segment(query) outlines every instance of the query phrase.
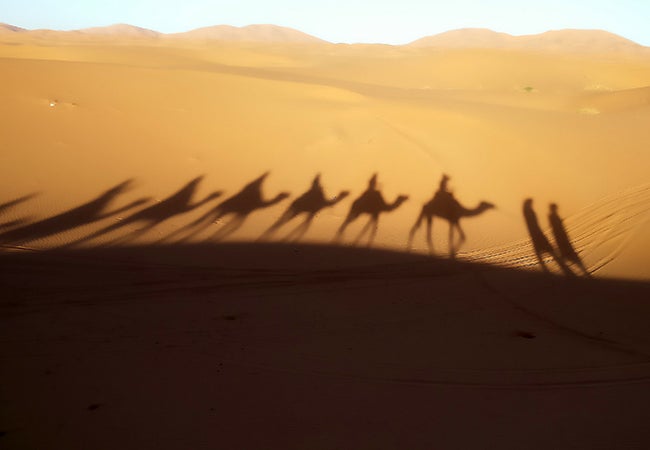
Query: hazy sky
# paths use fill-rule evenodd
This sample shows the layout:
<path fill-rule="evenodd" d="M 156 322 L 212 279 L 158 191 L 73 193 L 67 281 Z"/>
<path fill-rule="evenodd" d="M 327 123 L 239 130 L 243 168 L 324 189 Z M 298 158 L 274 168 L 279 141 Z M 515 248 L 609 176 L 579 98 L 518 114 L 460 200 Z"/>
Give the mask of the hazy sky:
<path fill-rule="evenodd" d="M 239 26 L 260 23 L 270 23 L 295 28 L 332 42 L 378 42 L 394 44 L 406 43 L 424 36 L 458 28 L 480 27 L 513 34 L 531 34 L 560 28 L 602 29 L 616 33 L 644 45 L 650 45 L 650 0 L 448 0 L 350 0 L 337 2 L 329 0 L 0 0 L 0 21 L 27 28 L 73 29 L 117 23 L 127 23 L 164 32 L 179 32 L 210 25 L 227 24 Z"/>

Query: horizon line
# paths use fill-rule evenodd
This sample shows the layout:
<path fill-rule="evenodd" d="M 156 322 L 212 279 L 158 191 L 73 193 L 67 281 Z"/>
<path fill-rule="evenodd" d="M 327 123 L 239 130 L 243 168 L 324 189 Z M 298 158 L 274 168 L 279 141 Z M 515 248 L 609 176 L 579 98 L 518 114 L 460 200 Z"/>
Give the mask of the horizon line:
<path fill-rule="evenodd" d="M 222 27 L 228 27 L 236 29 L 242 29 L 257 26 L 263 26 L 272 27 L 295 31 L 328 44 L 371 45 L 406 46 L 426 38 L 433 37 L 456 31 L 464 31 L 469 30 L 484 31 L 500 35 L 504 35 L 514 38 L 540 36 L 549 33 L 567 31 L 590 32 L 603 32 L 628 41 L 641 47 L 650 48 L 650 47 L 617 33 L 608 30 L 597 28 L 566 28 L 548 29 L 544 31 L 536 33 L 514 34 L 485 27 L 467 27 L 455 28 L 435 33 L 425 35 L 405 43 L 399 44 L 394 44 L 383 42 L 343 42 L 329 41 L 316 35 L 301 30 L 293 27 L 268 23 L 254 23 L 238 26 L 224 23 L 197 27 L 183 31 L 165 32 L 124 22 L 118 22 L 105 25 L 93 25 L 88 27 L 67 29 L 49 28 L 28 28 L 4 22 L 0 22 L 0 24 L 12 28 L 16 28 L 15 33 L 39 31 L 49 31 L 66 33 L 81 32 L 94 29 L 108 28 L 118 26 L 124 26 L 158 34 L 164 36 L 180 35 L 203 29 Z"/>

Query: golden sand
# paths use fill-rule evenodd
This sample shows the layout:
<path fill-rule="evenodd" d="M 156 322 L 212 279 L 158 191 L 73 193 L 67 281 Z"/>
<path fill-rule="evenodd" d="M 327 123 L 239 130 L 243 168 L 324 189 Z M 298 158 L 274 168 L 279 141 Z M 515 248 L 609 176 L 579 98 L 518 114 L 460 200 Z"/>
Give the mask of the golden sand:
<path fill-rule="evenodd" d="M 111 200 L 104 212 L 118 209 L 139 199 L 164 200 L 199 175 L 206 176 L 193 190 L 190 203 L 196 203 L 215 190 L 223 196 L 190 211 L 171 214 L 133 242 L 158 242 L 203 215 L 265 172 L 271 172 L 260 187 L 265 200 L 285 191 L 292 196 L 270 207 L 253 211 L 225 240 L 255 240 L 285 211 L 291 201 L 307 190 L 318 172 L 327 197 L 349 190 L 349 197 L 319 212 L 302 238 L 304 242 L 329 242 L 372 175 L 378 173 L 378 187 L 388 204 L 402 193 L 410 198 L 396 210 L 381 214 L 374 246 L 405 250 L 408 234 L 424 203 L 431 198 L 443 173 L 451 175 L 450 188 L 463 205 L 472 208 L 485 199 L 498 207 L 461 223 L 468 237 L 458 256 L 510 247 L 528 238 L 521 210 L 523 199 L 532 197 L 541 226 L 547 228 L 548 203 L 556 202 L 563 218 L 586 216 L 606 227 L 580 231 L 589 224 L 574 221 L 568 233 L 589 233 L 579 250 L 587 266 L 594 267 L 607 260 L 598 275 L 648 279 L 650 275 L 650 229 L 646 226 L 650 128 L 650 60 L 644 51 L 616 53 L 616 39 L 611 51 L 542 51 L 517 48 L 487 49 L 309 43 L 249 43 L 115 35 L 61 35 L 45 32 L 3 33 L 0 42 L 0 204 L 35 193 L 35 197 L 0 212 L 1 233 L 43 220 L 85 204 L 126 179 L 135 180 Z M 5 239 L 5 243 L 45 249 L 82 240 L 86 245 L 108 242 L 144 226 L 138 221 L 92 240 L 83 239 L 136 212 L 132 211 L 39 234 L 36 239 Z M 447 253 L 447 223 L 434 221 L 434 252 Z M 367 221 L 363 216 L 347 230 L 344 242 L 352 242 Z M 206 239 L 228 223 L 226 217 L 191 239 Z M 297 218 L 273 235 L 279 241 L 301 222 Z M 423 231 L 414 240 L 416 251 L 427 252 Z M 626 210 L 625 201 L 638 205 Z"/>

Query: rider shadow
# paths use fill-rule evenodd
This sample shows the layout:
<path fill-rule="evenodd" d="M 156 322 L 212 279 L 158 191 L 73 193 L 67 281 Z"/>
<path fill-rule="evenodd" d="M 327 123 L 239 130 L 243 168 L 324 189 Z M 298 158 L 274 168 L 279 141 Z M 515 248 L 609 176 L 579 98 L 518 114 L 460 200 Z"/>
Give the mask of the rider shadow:
<path fill-rule="evenodd" d="M 6 214 L 9 210 L 22 203 L 26 202 L 30 200 L 38 195 L 37 193 L 33 193 L 15 199 L 5 203 L 0 204 L 0 217 Z M 0 222 L 0 230 L 4 229 L 11 228 L 24 224 L 28 222 L 28 218 L 21 218 L 4 222 Z"/>
<path fill-rule="evenodd" d="M 421 212 L 409 233 L 407 248 L 410 251 L 416 233 L 421 226 L 424 220 L 426 220 L 426 239 L 430 255 L 433 255 L 434 249 L 432 236 L 433 222 L 434 216 L 446 220 L 449 224 L 449 254 L 451 259 L 454 259 L 457 251 L 467 238 L 460 224 L 460 220 L 465 217 L 473 217 L 479 215 L 488 210 L 495 208 L 494 204 L 482 200 L 476 208 L 468 208 L 464 206 L 454 197 L 452 192 L 447 189 L 447 184 L 450 178 L 446 175 L 443 175 L 438 189 L 431 200 L 423 205 Z M 454 231 L 457 231 L 459 235 L 459 240 L 457 244 L 454 243 Z"/>
<path fill-rule="evenodd" d="M 16 244 L 23 244 L 59 233 L 72 230 L 107 218 L 116 215 L 145 203 L 149 199 L 140 199 L 110 212 L 104 212 L 110 204 L 132 184 L 132 180 L 127 180 L 106 191 L 94 199 L 82 205 L 46 219 L 4 232 L 0 236 L 0 242 Z"/>
<path fill-rule="evenodd" d="M 523 204 L 523 214 L 537 259 L 544 272 L 550 273 L 543 257 L 546 254 L 550 255 L 565 275 L 571 276 L 575 275 L 568 267 L 554 249 L 549 241 L 544 234 L 538 222 L 537 217 L 532 205 L 533 200 L 530 198 L 526 198 Z"/>
<path fill-rule="evenodd" d="M 300 240 L 308 230 L 318 212 L 325 208 L 332 207 L 338 203 L 349 195 L 349 191 L 341 191 L 338 195 L 331 199 L 326 198 L 323 188 L 320 181 L 320 174 L 317 174 L 314 179 L 310 188 L 304 193 L 293 201 L 281 217 L 266 230 L 260 238 L 260 240 L 265 240 L 271 238 L 274 233 L 283 226 L 301 214 L 305 215 L 304 220 L 285 236 L 284 241 L 291 241 L 296 242 Z"/>
<path fill-rule="evenodd" d="M 167 236 L 164 240 L 171 240 L 177 237 L 182 236 L 178 241 L 183 242 L 197 235 L 226 216 L 233 216 L 226 223 L 211 236 L 210 240 L 220 241 L 231 235 L 243 225 L 249 215 L 254 211 L 272 206 L 287 198 L 290 194 L 283 191 L 270 200 L 263 200 L 262 185 L 269 173 L 267 172 L 249 183 L 237 193 L 227 199 L 194 221 Z"/>
<path fill-rule="evenodd" d="M 381 213 L 393 211 L 409 198 L 405 195 L 400 195 L 390 204 L 385 201 L 381 193 L 377 188 L 377 174 L 373 174 L 369 181 L 366 189 L 353 203 L 344 221 L 338 229 L 334 238 L 334 242 L 340 242 L 343 238 L 345 230 L 348 226 L 362 215 L 367 215 L 371 216 L 353 242 L 356 246 L 366 234 L 368 234 L 367 246 L 371 247 L 378 231 L 379 217 Z"/>
<path fill-rule="evenodd" d="M 187 213 L 220 196 L 221 192 L 214 192 L 208 195 L 202 200 L 195 203 L 191 203 L 193 197 L 199 184 L 204 177 L 199 176 L 189 182 L 176 192 L 163 200 L 136 212 L 120 221 L 103 228 L 80 240 L 73 244 L 78 244 L 113 232 L 121 228 L 134 224 L 143 224 L 144 226 L 131 232 L 124 236 L 118 237 L 108 242 L 107 245 L 122 243 L 130 241 L 146 233 L 161 223 L 176 216 Z"/>
<path fill-rule="evenodd" d="M 563 221 L 558 212 L 558 205 L 552 202 L 549 207 L 549 220 L 559 254 L 558 256 L 566 263 L 577 265 L 585 276 L 589 277 L 591 276 L 572 244 L 563 223 Z"/>

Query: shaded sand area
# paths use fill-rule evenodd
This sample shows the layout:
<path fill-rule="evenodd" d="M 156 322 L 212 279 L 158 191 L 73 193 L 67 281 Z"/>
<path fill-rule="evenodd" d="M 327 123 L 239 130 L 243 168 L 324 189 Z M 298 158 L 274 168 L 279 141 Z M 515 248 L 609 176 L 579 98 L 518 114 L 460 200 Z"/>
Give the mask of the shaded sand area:
<path fill-rule="evenodd" d="M 646 50 L 601 33 L 595 50 L 583 36 L 571 47 L 573 33 L 553 34 L 551 47 L 508 46 L 475 48 L 454 44 L 457 34 L 404 46 L 326 44 L 278 29 L 254 28 L 285 42 L 244 42 L 233 28 L 204 30 L 182 38 L 117 26 L 109 33 L 22 32 L 0 27 L 0 447 L 12 449 L 231 449 L 280 448 L 284 449 L 649 448 L 650 384 L 650 177 L 650 59 Z M 451 259 L 447 221 L 434 216 L 430 244 L 426 238 L 428 213 L 440 209 L 438 199 L 457 199 L 464 240 Z M 547 249 L 570 245 L 590 276 L 565 276 Z M 237 42 L 211 40 L 216 32 L 237 37 Z M 485 33 L 472 31 L 472 38 L 484 43 Z M 569 236 L 556 238 L 558 226 Z"/>
<path fill-rule="evenodd" d="M 362 449 L 430 448 L 573 449 L 614 448 L 643 449 L 649 446 L 650 382 L 649 283 L 549 276 L 538 273 L 378 250 L 278 244 L 195 245 L 13 253 L 0 256 L 2 291 L 0 339 L 3 448 L 95 449 L 262 448 L 305 449 L 357 448 Z"/>

